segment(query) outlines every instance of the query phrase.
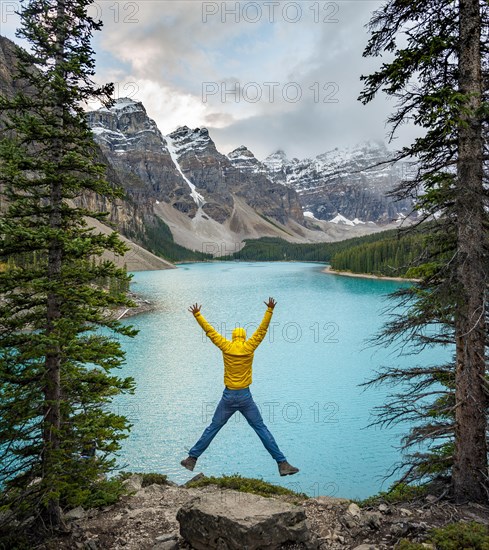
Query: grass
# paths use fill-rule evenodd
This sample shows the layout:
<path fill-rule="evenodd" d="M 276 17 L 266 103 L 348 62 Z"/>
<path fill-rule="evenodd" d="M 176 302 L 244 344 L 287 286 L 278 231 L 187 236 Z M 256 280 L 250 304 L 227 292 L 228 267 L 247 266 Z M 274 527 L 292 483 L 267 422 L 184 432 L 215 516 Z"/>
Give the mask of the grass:
<path fill-rule="evenodd" d="M 360 507 L 373 506 L 380 503 L 397 503 L 410 501 L 425 496 L 429 490 L 424 486 L 416 486 L 402 483 L 400 484 L 395 484 L 387 491 L 378 493 L 378 494 L 356 502 Z"/>
<path fill-rule="evenodd" d="M 243 477 L 237 474 L 229 476 L 213 477 L 204 477 L 198 480 L 188 483 L 187 487 L 192 487 L 196 488 L 211 485 L 243 492 L 255 494 L 266 497 L 283 496 L 291 496 L 295 497 L 300 501 L 305 500 L 309 497 L 303 493 L 298 493 L 289 489 L 266 482 L 260 479 Z"/>
<path fill-rule="evenodd" d="M 459 522 L 453 523 L 441 528 L 433 529 L 430 533 L 427 543 L 431 543 L 436 550 L 489 550 L 489 527 L 476 522 L 472 522 L 466 523 Z M 408 539 L 402 539 L 399 544 L 398 550 L 422 550 L 426 548 L 423 544 L 410 542 Z"/>

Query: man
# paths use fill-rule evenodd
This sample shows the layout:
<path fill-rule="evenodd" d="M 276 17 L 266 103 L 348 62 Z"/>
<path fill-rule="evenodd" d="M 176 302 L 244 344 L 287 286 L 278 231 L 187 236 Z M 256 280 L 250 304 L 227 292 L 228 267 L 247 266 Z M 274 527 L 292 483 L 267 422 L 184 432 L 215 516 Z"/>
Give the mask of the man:
<path fill-rule="evenodd" d="M 192 471 L 198 458 L 207 448 L 219 431 L 236 411 L 241 412 L 261 440 L 267 450 L 278 464 L 280 476 L 291 475 L 296 473 L 300 470 L 289 464 L 279 448 L 272 435 L 264 423 L 261 415 L 252 397 L 249 387 L 252 381 L 252 364 L 255 350 L 265 337 L 276 302 L 271 296 L 268 302 L 264 302 L 267 306 L 267 310 L 260 325 L 250 339 L 246 340 L 246 331 L 242 328 L 233 329 L 231 342 L 218 333 L 206 320 L 200 312 L 201 307 L 196 303 L 188 308 L 211 341 L 223 352 L 224 366 L 224 380 L 225 388 L 221 399 L 217 407 L 211 422 L 195 445 L 190 449 L 188 457 L 181 461 L 181 465 Z"/>

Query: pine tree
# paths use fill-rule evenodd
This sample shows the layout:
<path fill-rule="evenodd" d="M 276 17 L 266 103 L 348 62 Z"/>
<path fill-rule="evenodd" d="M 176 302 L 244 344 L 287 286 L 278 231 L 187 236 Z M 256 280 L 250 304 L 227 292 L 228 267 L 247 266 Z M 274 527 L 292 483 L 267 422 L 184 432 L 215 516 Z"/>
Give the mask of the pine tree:
<path fill-rule="evenodd" d="M 111 199 L 121 195 L 104 180 L 105 167 L 95 161 L 96 151 L 83 109 L 84 103 L 95 98 L 109 103 L 112 86 L 97 87 L 93 82 L 94 56 L 90 43 L 93 32 L 102 27 L 86 13 L 91 0 L 31 0 L 23 5 L 18 36 L 30 42 L 30 52 L 18 49 L 18 78 L 23 90 L 14 97 L 0 97 L 0 187 L 2 203 L 8 205 L 0 220 L 0 261 L 8 266 L 0 275 L 0 467 L 1 505 L 21 515 L 33 515 L 51 530 L 63 527 L 62 507 L 75 504 L 93 488 L 99 478 L 115 466 L 113 455 L 130 426 L 125 418 L 110 411 L 109 403 L 115 394 L 134 391 L 133 379 L 114 376 L 111 371 L 122 364 L 124 355 L 117 338 L 108 334 L 133 336 L 134 331 L 113 319 L 109 310 L 115 305 L 131 305 L 124 292 L 112 292 L 97 283 L 103 280 L 119 281 L 123 289 L 128 281 L 127 273 L 101 257 L 105 250 L 120 255 L 127 250 L 117 234 L 99 235 L 87 226 L 86 215 L 103 220 L 106 214 L 90 212 L 75 206 L 77 198 L 87 193 L 96 193 Z"/>
<path fill-rule="evenodd" d="M 403 420 L 417 423 L 403 442 L 405 450 L 422 442 L 429 449 L 408 454 L 407 462 L 409 466 L 402 479 L 417 480 L 436 477 L 439 473 L 449 477 L 454 498 L 458 501 L 486 502 L 489 495 L 487 452 L 488 379 L 486 370 L 488 253 L 487 176 L 482 172 L 487 158 L 489 107 L 489 68 L 487 64 L 489 49 L 489 5 L 482 0 L 436 1 L 391 0 L 374 13 L 369 25 L 371 37 L 363 55 L 376 56 L 386 51 L 395 57 L 373 74 L 362 78 L 366 83 L 360 98 L 366 104 L 381 90 L 398 99 L 397 109 L 389 119 L 393 137 L 399 126 L 409 119 L 427 132 L 397 154 L 397 159 L 416 158 L 420 167 L 415 178 L 402 184 L 396 192 L 398 197 L 416 197 L 421 221 L 435 218 L 437 222 L 431 224 L 424 255 L 415 274 L 422 277 L 420 284 L 396 294 L 408 311 L 387 325 L 379 340 L 384 343 L 400 342 L 403 350 L 407 344 L 413 352 L 435 344 L 450 345 L 454 350 L 454 362 L 447 365 L 414 367 L 401 370 L 393 368 L 381 371 L 373 382 L 407 383 L 380 412 L 380 421 L 386 424 Z M 397 43 L 402 35 L 405 43 L 401 48 Z"/>

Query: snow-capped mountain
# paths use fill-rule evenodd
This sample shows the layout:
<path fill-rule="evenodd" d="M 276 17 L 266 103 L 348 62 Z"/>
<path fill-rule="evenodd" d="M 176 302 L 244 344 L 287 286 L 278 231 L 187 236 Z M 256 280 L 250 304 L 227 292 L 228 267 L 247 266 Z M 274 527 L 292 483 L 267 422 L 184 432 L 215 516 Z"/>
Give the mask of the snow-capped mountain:
<path fill-rule="evenodd" d="M 206 128 L 192 129 L 184 125 L 165 137 L 149 117 L 142 103 L 125 98 L 117 100 L 113 106 L 88 113 L 88 121 L 94 133 L 94 137 L 131 194 L 161 203 L 165 203 L 192 219 L 196 217 L 221 224 L 230 221 L 236 210 L 236 200 L 242 200 L 260 216 L 273 219 L 285 225 L 291 220 L 302 225 L 304 220 L 297 193 L 293 189 L 282 186 L 268 177 L 264 165 L 258 170 L 245 168 L 242 157 L 247 156 L 251 164 L 259 164 L 251 152 L 242 151 L 228 157 L 218 151 Z"/>
<path fill-rule="evenodd" d="M 158 239 L 168 239 L 168 229 L 176 243 L 198 250 L 208 251 L 205 246 L 210 243 L 218 249 L 209 251 L 218 255 L 240 249 L 244 239 L 268 236 L 279 237 L 295 242 L 333 241 L 381 229 L 380 225 L 366 229 L 361 224 L 331 223 L 313 219 L 319 215 L 317 209 L 303 210 L 299 197 L 289 176 L 289 163 L 301 163 L 296 159 L 288 162 L 284 152 L 279 152 L 268 159 L 268 165 L 259 161 L 244 145 L 226 156 L 218 151 L 206 128 L 191 129 L 183 126 L 165 137 L 140 102 L 124 98 L 118 100 L 109 108 L 103 107 L 86 115 L 99 148 L 96 153 L 99 162 L 107 166 L 106 176 L 110 184 L 125 189 L 126 197 L 110 201 L 93 193 L 86 193 L 77 198 L 76 203 L 92 211 L 108 211 L 111 224 L 127 237 L 142 245 L 161 250 Z M 15 44 L 0 36 L 0 85 L 5 94 L 11 98 L 20 85 L 12 69 L 17 63 Z M 158 266 L 152 259 L 148 265 Z M 167 227 L 162 226 L 161 220 L 166 222 Z"/>
<path fill-rule="evenodd" d="M 395 202 L 386 194 L 400 183 L 403 175 L 401 166 L 397 164 L 379 164 L 391 160 L 392 154 L 383 143 L 368 142 L 342 149 L 336 148 L 315 157 L 301 160 L 296 158 L 289 160 L 283 151 L 279 150 L 265 159 L 263 163 L 268 169 L 269 175 L 275 182 L 294 188 L 299 194 L 303 209 L 315 218 L 340 223 L 350 222 L 355 225 L 364 222 L 386 223 L 397 220 L 401 215 L 406 216 L 410 211 L 411 201 Z"/>

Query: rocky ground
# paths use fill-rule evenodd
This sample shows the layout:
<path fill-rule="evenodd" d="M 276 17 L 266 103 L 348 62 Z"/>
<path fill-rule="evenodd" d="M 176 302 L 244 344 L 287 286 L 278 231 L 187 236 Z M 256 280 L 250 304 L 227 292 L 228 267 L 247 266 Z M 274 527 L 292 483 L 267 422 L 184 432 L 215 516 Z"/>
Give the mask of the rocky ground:
<path fill-rule="evenodd" d="M 135 307 L 129 308 L 117 308 L 111 311 L 110 315 L 116 319 L 121 319 L 138 315 L 144 313 L 153 311 L 156 309 L 156 305 L 150 301 L 137 294 L 133 292 L 129 291 L 127 294 L 129 298 L 136 304 Z"/>
<path fill-rule="evenodd" d="M 174 550 L 192 548 L 179 536 L 179 525 L 176 519 L 178 509 L 193 498 L 228 490 L 210 486 L 196 489 L 173 485 L 152 485 L 142 488 L 139 476 L 134 476 L 126 482 L 133 494 L 122 498 L 117 504 L 98 510 L 74 509 L 66 515 L 72 532 L 37 548 L 44 550 Z M 298 502 L 304 508 L 311 531 L 315 534 L 321 550 L 328 549 L 382 550 L 394 548 L 403 537 L 422 543 L 431 527 L 439 527 L 457 521 L 475 521 L 489 525 L 489 509 L 476 504 L 457 506 L 429 495 L 415 501 L 396 504 L 380 502 L 374 506 L 361 508 L 349 500 L 322 496 Z M 278 498 L 297 503 L 295 497 L 283 496 Z M 304 548 L 298 545 L 288 545 L 288 550 Z M 425 548 L 434 548 L 429 543 Z"/>

